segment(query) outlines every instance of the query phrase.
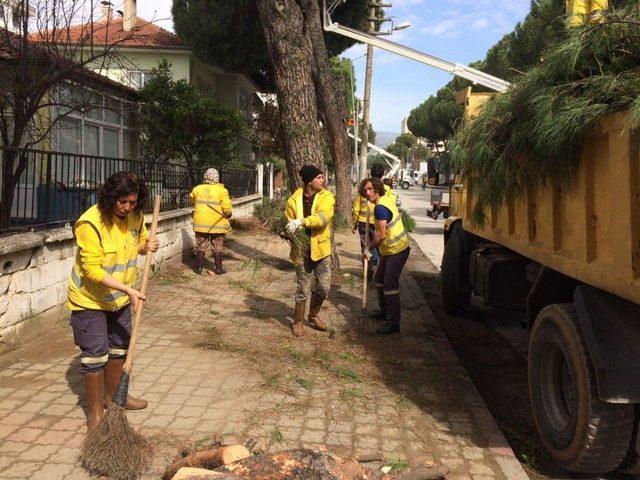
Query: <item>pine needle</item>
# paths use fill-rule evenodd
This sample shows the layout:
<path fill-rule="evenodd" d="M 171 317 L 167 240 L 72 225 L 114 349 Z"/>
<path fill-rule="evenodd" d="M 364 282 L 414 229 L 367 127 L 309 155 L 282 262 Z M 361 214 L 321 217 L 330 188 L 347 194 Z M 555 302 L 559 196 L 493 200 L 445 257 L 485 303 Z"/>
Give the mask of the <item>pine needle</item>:
<path fill-rule="evenodd" d="M 571 184 L 579 164 L 584 139 L 595 125 L 605 117 L 616 112 L 627 111 L 627 128 L 637 141 L 637 134 L 640 130 L 640 16 L 636 6 L 610 12 L 605 22 L 598 25 L 571 29 L 566 40 L 547 51 L 543 63 L 531 69 L 504 94 L 494 96 L 474 119 L 463 124 L 452 141 L 452 165 L 477 200 L 471 221 L 479 225 L 484 224 L 488 212 L 543 186 L 565 186 Z"/>

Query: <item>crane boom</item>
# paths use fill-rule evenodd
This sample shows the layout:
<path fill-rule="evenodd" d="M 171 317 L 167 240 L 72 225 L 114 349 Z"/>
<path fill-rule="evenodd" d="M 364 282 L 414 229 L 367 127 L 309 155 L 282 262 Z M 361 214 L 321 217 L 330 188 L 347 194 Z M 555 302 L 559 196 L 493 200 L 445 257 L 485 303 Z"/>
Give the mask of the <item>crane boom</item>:
<path fill-rule="evenodd" d="M 335 33 L 358 41 L 405 57 L 447 72 L 453 75 L 469 80 L 474 84 L 478 84 L 499 92 L 505 92 L 511 84 L 504 80 L 468 66 L 458 63 L 451 62 L 406 46 L 366 33 L 344 26 L 332 21 L 330 14 L 326 7 L 326 0 L 323 0 L 324 11 L 323 20 L 323 27 L 325 31 Z"/>
<path fill-rule="evenodd" d="M 400 167 L 402 162 L 398 157 L 392 154 L 384 149 L 373 144 L 368 141 L 368 145 L 370 149 L 374 150 L 382 155 L 384 160 L 388 165 L 391 169 L 383 176 L 386 178 L 391 178 L 396 174 Z M 354 139 L 359 142 L 361 142 L 361 139 L 357 138 L 350 132 L 348 132 L 348 136 Z M 387 158 L 392 159 L 393 163 L 387 159 Z"/>

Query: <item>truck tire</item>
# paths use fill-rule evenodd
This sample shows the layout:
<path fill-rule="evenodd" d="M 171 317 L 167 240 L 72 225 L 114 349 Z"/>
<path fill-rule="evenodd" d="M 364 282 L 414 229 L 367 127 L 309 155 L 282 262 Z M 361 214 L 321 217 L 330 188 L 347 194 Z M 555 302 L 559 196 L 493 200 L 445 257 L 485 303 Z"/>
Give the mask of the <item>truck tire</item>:
<path fill-rule="evenodd" d="M 403 181 L 401 184 L 401 188 L 405 190 L 409 188 L 410 186 L 408 182 L 407 181 Z"/>
<path fill-rule="evenodd" d="M 449 239 L 446 243 L 441 266 L 441 276 L 443 307 L 447 313 L 454 315 L 464 314 L 467 311 L 471 296 L 471 286 L 469 282 L 469 266 L 470 250 L 467 248 L 466 235 L 459 222 L 454 224 L 451 228 Z"/>
<path fill-rule="evenodd" d="M 634 425 L 634 405 L 605 403 L 598 398 L 594 369 L 582 336 L 574 304 L 554 304 L 545 307 L 537 316 L 530 338 L 528 365 L 529 388 L 533 415 L 541 442 L 558 465 L 569 472 L 596 474 L 611 472 L 621 465 L 630 447 Z"/>

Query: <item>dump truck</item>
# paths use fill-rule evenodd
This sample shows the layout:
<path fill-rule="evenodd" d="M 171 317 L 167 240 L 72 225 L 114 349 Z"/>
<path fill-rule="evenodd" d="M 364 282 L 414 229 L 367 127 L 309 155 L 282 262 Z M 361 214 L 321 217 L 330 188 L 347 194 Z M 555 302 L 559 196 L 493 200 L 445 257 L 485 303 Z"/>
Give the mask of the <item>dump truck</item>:
<path fill-rule="evenodd" d="M 477 200 L 459 177 L 452 187 L 450 213 L 445 224 L 445 247 L 441 269 L 443 303 L 447 313 L 460 314 L 467 310 L 472 295 L 479 296 L 486 305 L 523 311 L 523 326 L 530 329 L 528 356 L 528 380 L 532 410 L 540 440 L 556 462 L 567 471 L 594 474 L 609 472 L 633 462 L 640 450 L 638 419 L 640 400 L 640 156 L 632 134 L 625 129 L 625 112 L 620 112 L 607 117 L 592 129 L 584 142 L 580 162 L 571 186 L 551 186 L 529 191 L 515 201 L 485 212 L 486 221 L 482 226 L 469 221 Z M 468 115 L 473 116 L 492 94 L 474 94 L 468 88 L 459 95 Z"/>

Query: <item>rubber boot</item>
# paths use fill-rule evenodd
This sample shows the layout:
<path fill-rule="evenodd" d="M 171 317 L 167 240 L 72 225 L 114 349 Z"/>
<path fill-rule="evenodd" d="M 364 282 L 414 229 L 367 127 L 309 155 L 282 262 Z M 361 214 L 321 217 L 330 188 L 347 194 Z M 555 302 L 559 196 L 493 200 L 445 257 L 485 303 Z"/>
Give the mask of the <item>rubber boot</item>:
<path fill-rule="evenodd" d="M 304 330 L 303 323 L 306 305 L 306 300 L 301 302 L 296 302 L 295 306 L 294 321 L 292 328 L 293 335 L 296 337 L 302 337 L 304 334 Z"/>
<path fill-rule="evenodd" d="M 110 358 L 105 369 L 105 385 L 104 400 L 105 406 L 108 406 L 116 390 L 120 380 L 123 364 L 124 366 L 125 359 L 121 358 Z M 125 404 L 125 410 L 140 410 L 146 408 L 149 403 L 145 400 L 135 398 L 128 394 Z"/>
<path fill-rule="evenodd" d="M 323 300 L 319 300 L 312 296 L 309 310 L 308 321 L 312 324 L 314 328 L 320 331 L 327 331 L 327 326 L 326 322 L 319 317 L 319 313 L 323 302 Z"/>
<path fill-rule="evenodd" d="M 226 272 L 222 265 L 222 254 L 215 254 L 214 256 L 214 260 L 215 264 L 214 271 L 215 274 L 220 275 L 225 274 Z"/>
<path fill-rule="evenodd" d="M 375 331 L 379 334 L 388 334 L 399 333 L 400 331 L 400 327 L 399 322 L 391 321 L 389 321 L 384 324 Z"/>
<path fill-rule="evenodd" d="M 87 423 L 87 433 L 92 432 L 98 425 L 103 418 L 104 410 L 103 400 L 105 393 L 105 372 L 102 370 L 98 372 L 84 373 L 86 411 Z"/>
<path fill-rule="evenodd" d="M 194 271 L 197 274 L 201 275 L 203 270 L 204 264 L 204 252 L 197 251 L 196 253 L 195 251 L 196 261 Z"/>

